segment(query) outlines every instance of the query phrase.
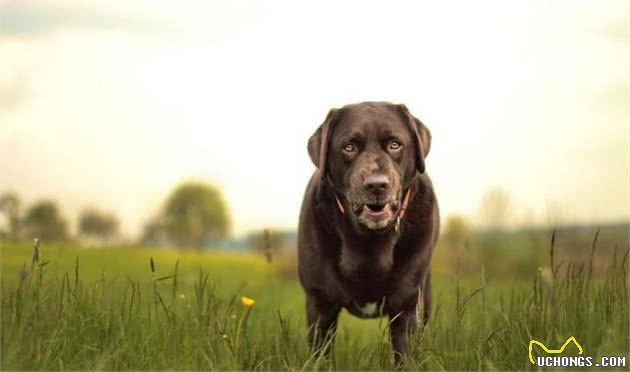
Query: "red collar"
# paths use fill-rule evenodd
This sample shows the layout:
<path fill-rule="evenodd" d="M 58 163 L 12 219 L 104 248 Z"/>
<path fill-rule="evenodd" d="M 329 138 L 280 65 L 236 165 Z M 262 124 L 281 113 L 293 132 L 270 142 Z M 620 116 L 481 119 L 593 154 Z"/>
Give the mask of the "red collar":
<path fill-rule="evenodd" d="M 406 193 L 398 216 L 397 216 L 395 229 L 398 231 L 400 224 L 401 220 L 404 218 L 406 210 L 407 209 L 410 198 L 411 192 L 411 188 L 409 188 Z M 343 205 L 337 196 L 335 196 L 336 203 L 338 207 L 338 208 L 342 215 L 345 215 L 345 210 L 343 206 Z"/>

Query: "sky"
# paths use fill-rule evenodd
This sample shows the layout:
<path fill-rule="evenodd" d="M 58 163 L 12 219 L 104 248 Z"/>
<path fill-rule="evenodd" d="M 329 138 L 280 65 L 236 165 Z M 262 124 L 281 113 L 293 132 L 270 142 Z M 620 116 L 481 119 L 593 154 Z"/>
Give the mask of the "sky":
<path fill-rule="evenodd" d="M 622 1 L 538 2 L 324 2 L 225 1 L 205 2 L 135 1 L 0 1 L 0 192 L 16 191 L 26 205 L 42 198 L 57 198 L 65 216 L 75 223 L 79 211 L 89 205 L 118 214 L 125 234 L 138 235 L 144 223 L 159 212 L 169 191 L 185 180 L 205 180 L 220 187 L 232 213 L 234 236 L 262 228 L 295 228 L 303 191 L 314 168 L 306 152 L 306 141 L 332 107 L 367 100 L 384 100 L 404 104 L 431 129 L 433 140 L 426 168 L 433 180 L 443 216 L 462 214 L 478 224 L 480 201 L 487 190 L 501 188 L 511 196 L 511 224 L 546 224 L 552 215 L 566 223 L 592 223 L 630 220 L 630 3 Z"/>

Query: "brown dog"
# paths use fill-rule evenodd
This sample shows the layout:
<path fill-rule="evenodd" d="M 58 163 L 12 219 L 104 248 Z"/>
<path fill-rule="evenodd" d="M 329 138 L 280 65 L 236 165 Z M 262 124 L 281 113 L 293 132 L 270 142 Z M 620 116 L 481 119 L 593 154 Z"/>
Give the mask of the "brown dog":
<path fill-rule="evenodd" d="M 416 310 L 420 293 L 422 294 L 425 323 L 430 316 L 430 260 L 439 230 L 439 212 L 431 181 L 425 171 L 425 160 L 431 145 L 430 131 L 402 105 L 380 102 L 365 102 L 331 110 L 325 120 L 308 141 L 308 154 L 317 168 L 306 189 L 301 211 L 298 234 L 299 276 L 306 295 L 306 307 L 310 338 L 314 349 L 319 350 L 328 338 L 334 336 L 338 314 L 342 308 L 359 317 L 389 316 L 391 336 L 396 364 L 400 364 L 402 355 L 407 349 L 409 334 L 417 327 Z"/>

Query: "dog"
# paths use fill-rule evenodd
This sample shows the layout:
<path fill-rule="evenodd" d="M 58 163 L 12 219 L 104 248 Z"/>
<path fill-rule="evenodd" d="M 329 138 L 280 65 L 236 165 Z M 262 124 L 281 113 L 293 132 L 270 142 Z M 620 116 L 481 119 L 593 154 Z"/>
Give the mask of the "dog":
<path fill-rule="evenodd" d="M 423 123 L 411 114 L 405 105 L 385 102 L 362 102 L 330 110 L 324 121 L 309 139 L 307 147 L 310 158 L 317 168 L 308 183 L 301 207 L 298 232 L 298 266 L 299 278 L 306 296 L 306 311 L 310 343 L 317 352 L 333 342 L 339 313 L 342 308 L 356 316 L 364 318 L 388 316 L 395 364 L 399 366 L 408 346 L 408 338 L 418 324 L 418 303 L 421 297 L 423 308 L 423 325 L 429 320 L 431 304 L 431 284 L 430 261 L 439 231 L 439 210 L 432 183 L 425 170 L 425 161 L 431 146 L 431 133 Z"/>

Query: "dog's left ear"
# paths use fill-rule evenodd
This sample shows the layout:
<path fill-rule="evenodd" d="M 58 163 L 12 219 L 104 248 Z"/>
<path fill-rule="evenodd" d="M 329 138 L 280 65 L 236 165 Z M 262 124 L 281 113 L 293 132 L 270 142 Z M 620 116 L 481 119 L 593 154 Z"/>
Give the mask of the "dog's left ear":
<path fill-rule="evenodd" d="M 319 127 L 312 135 L 309 139 L 307 147 L 309 155 L 314 165 L 319 168 L 320 172 L 321 180 L 325 179 L 327 175 L 327 159 L 328 145 L 333 128 L 338 116 L 340 109 L 331 109 L 323 123 Z"/>
<path fill-rule="evenodd" d="M 424 160 L 428 154 L 431 146 L 431 134 L 427 127 L 418 119 L 412 115 L 404 104 L 399 104 L 397 107 L 402 115 L 414 139 L 416 150 L 416 167 L 419 173 L 424 173 L 425 169 L 425 164 Z"/>

